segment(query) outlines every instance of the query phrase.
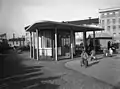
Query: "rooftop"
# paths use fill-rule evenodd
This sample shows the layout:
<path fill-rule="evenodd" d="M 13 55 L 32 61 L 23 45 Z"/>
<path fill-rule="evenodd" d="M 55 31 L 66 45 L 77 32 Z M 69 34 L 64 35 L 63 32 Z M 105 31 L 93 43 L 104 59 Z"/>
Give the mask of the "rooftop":
<path fill-rule="evenodd" d="M 99 22 L 99 18 L 95 18 L 91 19 L 92 18 L 83 20 L 70 21 L 66 21 L 69 23 L 77 25 L 90 24 L 98 24 Z"/>
<path fill-rule="evenodd" d="M 25 41 L 25 38 L 12 38 L 10 39 L 8 40 L 10 41 Z"/>
<path fill-rule="evenodd" d="M 37 22 L 25 28 L 27 29 L 24 30 L 29 31 L 36 31 L 36 29 L 40 30 L 39 29 L 41 30 L 50 29 L 48 30 L 57 28 L 59 30 L 66 30 L 64 29 L 68 30 L 72 30 L 77 32 L 78 30 L 78 32 L 89 31 L 97 31 L 104 30 L 104 29 L 97 27 L 84 26 L 80 25 L 72 24 L 73 23 L 62 22 L 48 21 L 39 21 L 41 22 Z"/>
<path fill-rule="evenodd" d="M 116 11 L 120 10 L 120 7 L 113 7 L 115 8 L 111 8 L 99 9 L 99 13 L 108 12 L 112 11 Z"/>

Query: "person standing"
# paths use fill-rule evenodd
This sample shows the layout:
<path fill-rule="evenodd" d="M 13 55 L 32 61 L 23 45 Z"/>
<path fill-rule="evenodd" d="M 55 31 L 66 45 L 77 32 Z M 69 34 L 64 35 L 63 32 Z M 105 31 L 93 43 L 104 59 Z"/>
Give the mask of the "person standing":
<path fill-rule="evenodd" d="M 109 52 L 110 51 L 106 48 L 104 48 L 103 51 L 105 57 L 107 57 Z"/>
<path fill-rule="evenodd" d="M 81 54 L 81 61 L 80 62 L 81 66 L 85 64 L 85 60 L 87 63 L 88 56 L 88 55 L 85 50 L 84 48 Z M 87 64 L 87 65 L 88 65 L 89 64 Z"/>
<path fill-rule="evenodd" d="M 112 48 L 109 48 L 109 53 L 112 58 L 113 52 Z"/>
<path fill-rule="evenodd" d="M 111 43 L 112 42 L 108 41 L 108 51 L 111 46 Z"/>
<path fill-rule="evenodd" d="M 95 52 L 95 50 L 92 50 L 90 54 L 91 54 L 90 57 L 90 59 L 91 61 L 96 59 Z"/>

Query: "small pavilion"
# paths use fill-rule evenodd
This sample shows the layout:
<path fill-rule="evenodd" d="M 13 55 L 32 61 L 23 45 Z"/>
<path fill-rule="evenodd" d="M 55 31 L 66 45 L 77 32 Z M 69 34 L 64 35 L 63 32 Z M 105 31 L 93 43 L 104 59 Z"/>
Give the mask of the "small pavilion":
<path fill-rule="evenodd" d="M 25 26 L 25 30 L 30 32 L 30 57 L 38 60 L 42 57 L 49 57 L 57 61 L 58 59 L 69 58 L 73 59 L 73 55 L 75 54 L 75 32 L 83 32 L 83 40 L 85 51 L 86 49 L 86 32 L 91 31 L 93 31 L 93 37 L 95 40 L 95 31 L 99 31 L 104 30 L 104 29 L 96 27 L 83 26 L 79 25 L 75 25 L 68 23 L 59 22 L 51 21 L 40 21 L 42 22 L 37 22 L 33 24 L 26 27 Z M 95 41 L 93 41 L 94 47 L 95 45 Z"/>

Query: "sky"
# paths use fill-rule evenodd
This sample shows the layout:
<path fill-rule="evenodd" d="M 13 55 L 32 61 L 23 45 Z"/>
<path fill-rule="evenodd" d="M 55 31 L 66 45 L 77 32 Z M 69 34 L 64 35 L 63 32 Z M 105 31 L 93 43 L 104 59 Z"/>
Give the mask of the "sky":
<path fill-rule="evenodd" d="M 37 21 L 43 20 L 60 21 L 68 21 L 79 20 L 88 19 L 88 17 L 90 17 L 95 18 L 99 16 L 99 9 L 109 8 L 114 7 L 120 7 L 120 0 L 0 0 L 0 34 L 5 33 L 7 33 L 8 38 L 11 38 L 13 33 L 14 33 L 16 37 L 19 37 L 25 34 L 25 32 L 24 27 L 33 23 Z"/>

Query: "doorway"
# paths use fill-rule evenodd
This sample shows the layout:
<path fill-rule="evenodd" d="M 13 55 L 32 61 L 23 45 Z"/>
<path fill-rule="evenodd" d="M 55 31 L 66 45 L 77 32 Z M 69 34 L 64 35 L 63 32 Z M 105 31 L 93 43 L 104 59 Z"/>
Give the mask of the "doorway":
<path fill-rule="evenodd" d="M 62 32 L 58 34 L 58 57 L 61 58 L 70 58 L 70 33 L 68 32 Z"/>

